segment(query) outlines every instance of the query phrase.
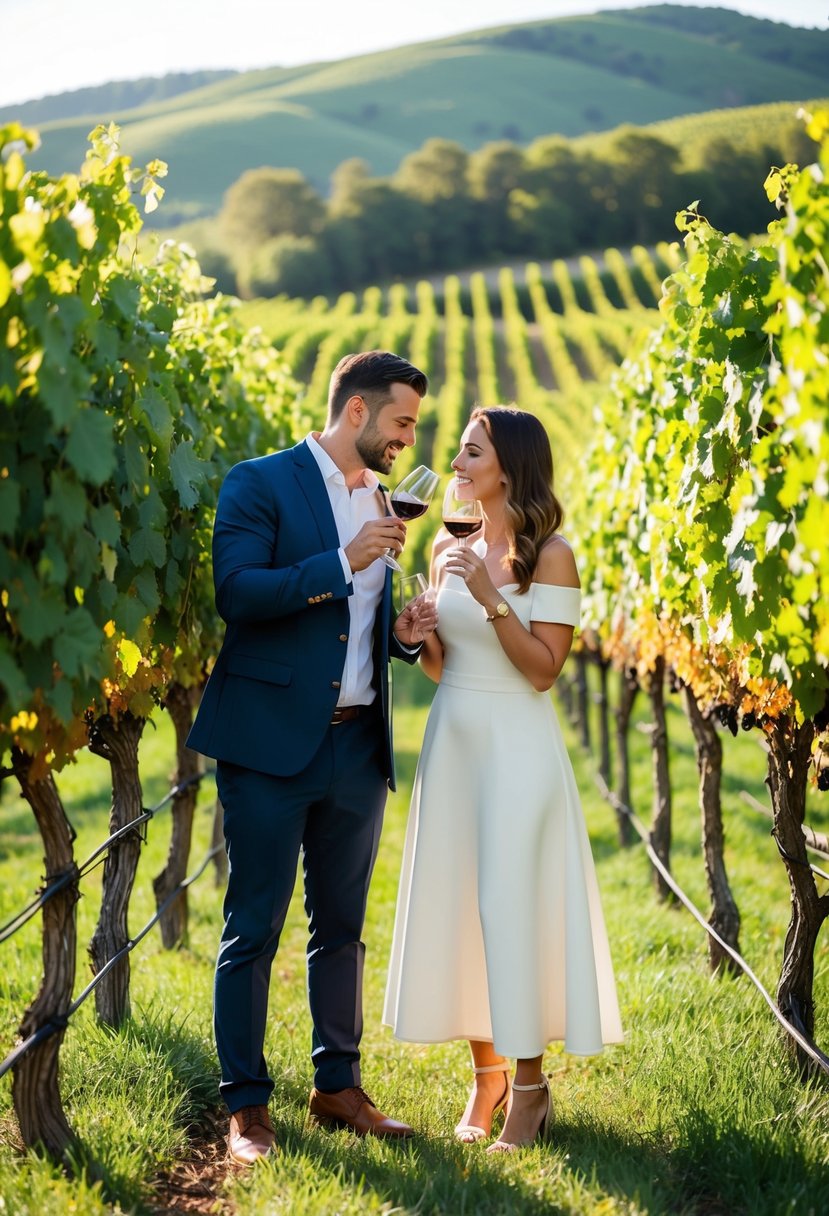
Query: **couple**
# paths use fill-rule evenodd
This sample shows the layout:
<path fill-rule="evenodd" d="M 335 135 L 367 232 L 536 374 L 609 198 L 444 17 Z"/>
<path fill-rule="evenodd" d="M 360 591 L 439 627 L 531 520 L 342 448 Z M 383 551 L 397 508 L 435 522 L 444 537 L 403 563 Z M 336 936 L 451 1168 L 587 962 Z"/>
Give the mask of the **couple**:
<path fill-rule="evenodd" d="M 540 1066 L 547 1041 L 564 1038 L 569 1050 L 588 1054 L 621 1037 L 612 970 L 578 793 L 547 692 L 565 660 L 578 616 L 578 577 L 570 548 L 557 532 L 562 512 L 552 492 L 552 459 L 545 431 L 533 416 L 513 409 L 475 410 L 452 468 L 484 509 L 480 537 L 461 549 L 441 530 L 434 545 L 431 577 L 438 603 L 423 598 L 392 617 L 391 572 L 381 555 L 403 550 L 406 526 L 389 514 L 376 474 L 388 475 L 402 447 L 411 445 L 428 378 L 405 360 L 386 351 L 345 356 L 332 374 L 325 429 L 290 449 L 234 466 L 220 490 L 213 545 L 216 604 L 228 628 L 188 743 L 216 760 L 230 869 L 215 984 L 215 1029 L 222 1076 L 220 1089 L 231 1115 L 227 1149 L 233 1162 L 249 1164 L 275 1147 L 267 1103 L 273 1087 L 263 1054 L 270 973 L 302 853 L 310 936 L 307 957 L 314 1083 L 308 1112 L 317 1123 L 384 1137 L 408 1138 L 413 1129 L 379 1112 L 361 1085 L 363 919 L 388 787 L 394 788 L 388 677 L 390 656 L 421 664 L 439 685 L 417 774 L 403 868 L 385 1015 L 398 1037 L 422 1042 L 469 1039 L 476 1082 L 455 1135 L 468 1144 L 488 1135 L 497 1110 L 508 1110 L 496 1151 L 529 1143 L 546 1124 L 552 1101 Z M 506 1056 L 518 1058 L 514 1083 Z"/>

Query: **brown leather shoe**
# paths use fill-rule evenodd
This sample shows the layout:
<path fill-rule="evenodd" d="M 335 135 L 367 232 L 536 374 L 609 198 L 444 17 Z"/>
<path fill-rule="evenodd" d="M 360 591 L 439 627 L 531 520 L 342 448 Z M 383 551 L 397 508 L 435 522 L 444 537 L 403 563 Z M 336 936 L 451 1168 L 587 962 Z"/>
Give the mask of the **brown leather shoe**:
<path fill-rule="evenodd" d="M 333 1093 L 326 1093 L 313 1089 L 310 1096 L 309 1113 L 311 1120 L 325 1127 L 349 1128 L 359 1136 L 372 1135 L 385 1138 L 405 1139 L 413 1135 L 413 1129 L 404 1123 L 392 1119 L 382 1114 L 361 1087 L 352 1087 Z"/>
<path fill-rule="evenodd" d="M 243 1107 L 232 1113 L 227 1143 L 229 1156 L 236 1164 L 249 1165 L 275 1150 L 275 1136 L 266 1105 L 251 1105 Z"/>

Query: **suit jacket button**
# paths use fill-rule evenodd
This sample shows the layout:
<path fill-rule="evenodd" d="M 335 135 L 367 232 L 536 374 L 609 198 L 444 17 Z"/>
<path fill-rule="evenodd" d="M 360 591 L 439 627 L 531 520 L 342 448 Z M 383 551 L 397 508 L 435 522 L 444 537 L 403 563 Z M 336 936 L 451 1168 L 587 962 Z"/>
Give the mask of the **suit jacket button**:
<path fill-rule="evenodd" d="M 338 639 L 342 642 L 347 642 L 348 640 L 348 635 L 346 634 L 340 634 Z"/>
<path fill-rule="evenodd" d="M 326 598 L 333 598 L 333 592 L 328 591 L 330 592 L 326 593 Z"/>
<path fill-rule="evenodd" d="M 332 681 L 331 687 L 334 689 L 340 689 L 341 685 L 342 684 L 338 681 Z"/>
<path fill-rule="evenodd" d="M 313 597 L 309 597 L 307 600 L 308 605 L 309 604 L 312 604 L 314 601 Z"/>

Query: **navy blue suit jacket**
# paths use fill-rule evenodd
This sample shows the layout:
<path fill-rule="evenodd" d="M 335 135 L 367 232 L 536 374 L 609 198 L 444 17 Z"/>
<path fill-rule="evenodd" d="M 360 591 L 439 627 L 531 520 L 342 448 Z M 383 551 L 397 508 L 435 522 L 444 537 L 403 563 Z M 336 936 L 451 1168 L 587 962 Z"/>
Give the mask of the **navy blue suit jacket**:
<path fill-rule="evenodd" d="M 274 775 L 291 776 L 301 771 L 317 751 L 337 703 L 350 627 L 348 599 L 354 589 L 343 573 L 336 525 L 322 474 L 305 441 L 291 449 L 237 464 L 229 471 L 221 488 L 213 537 L 213 560 L 217 610 L 227 626 L 224 642 L 207 684 L 187 746 L 221 760 Z M 374 631 L 374 683 L 384 722 L 384 767 L 391 789 L 395 789 L 391 729 L 390 654 L 413 663 L 417 654 L 400 646 L 393 633 L 391 573 L 388 569 Z"/>

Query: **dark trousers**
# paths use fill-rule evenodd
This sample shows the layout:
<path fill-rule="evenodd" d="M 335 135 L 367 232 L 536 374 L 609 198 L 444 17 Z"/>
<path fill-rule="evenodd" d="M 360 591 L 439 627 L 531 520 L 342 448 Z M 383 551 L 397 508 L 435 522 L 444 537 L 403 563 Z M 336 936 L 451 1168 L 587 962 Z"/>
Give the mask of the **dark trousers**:
<path fill-rule="evenodd" d="M 312 762 L 296 777 L 275 777 L 219 761 L 217 769 L 218 790 L 224 809 L 224 829 L 229 862 L 228 885 L 224 905 L 225 921 L 215 975 L 214 1027 L 222 1076 L 220 1091 L 231 1113 L 243 1106 L 266 1103 L 273 1088 L 263 1053 L 271 968 L 295 883 L 299 853 L 302 846 L 306 909 L 310 932 L 307 957 L 309 1002 L 313 1026 L 314 1085 L 321 1090 L 334 1091 L 360 1084 L 359 1043 L 362 1032 L 362 977 L 365 948 L 361 938 L 369 884 L 379 842 L 387 785 L 381 766 L 382 722 L 379 710 L 371 709 L 353 720 L 330 726 Z"/>

